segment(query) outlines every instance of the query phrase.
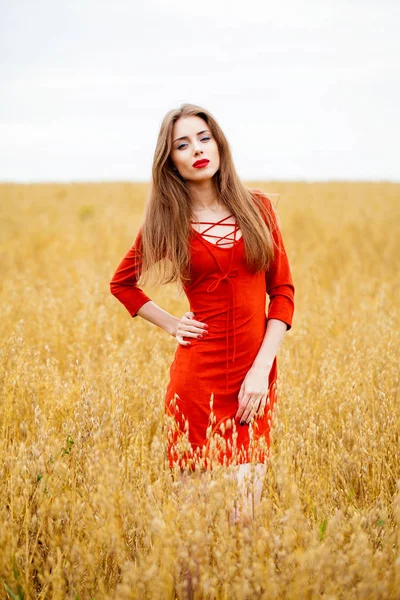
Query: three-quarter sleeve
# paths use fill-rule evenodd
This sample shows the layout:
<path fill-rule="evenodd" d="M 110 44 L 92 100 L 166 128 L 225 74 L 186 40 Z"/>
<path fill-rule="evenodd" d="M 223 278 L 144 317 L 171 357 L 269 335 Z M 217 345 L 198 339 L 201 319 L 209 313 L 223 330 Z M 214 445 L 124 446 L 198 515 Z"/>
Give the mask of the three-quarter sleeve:
<path fill-rule="evenodd" d="M 142 241 L 141 230 L 140 228 L 133 245 L 121 261 L 114 274 L 110 283 L 110 291 L 125 307 L 132 317 L 136 317 L 139 309 L 147 302 L 152 301 L 137 284 L 141 271 L 142 266 L 141 255 L 141 245 Z"/>
<path fill-rule="evenodd" d="M 289 262 L 280 229 L 279 217 L 269 198 L 264 193 L 263 200 L 272 218 L 274 229 L 272 233 L 276 245 L 274 249 L 274 259 L 269 268 L 265 273 L 266 287 L 267 293 L 269 297 L 269 303 L 267 317 L 269 319 L 277 319 L 285 322 L 287 326 L 287 330 L 291 329 L 294 311 L 294 296 L 295 290 Z"/>

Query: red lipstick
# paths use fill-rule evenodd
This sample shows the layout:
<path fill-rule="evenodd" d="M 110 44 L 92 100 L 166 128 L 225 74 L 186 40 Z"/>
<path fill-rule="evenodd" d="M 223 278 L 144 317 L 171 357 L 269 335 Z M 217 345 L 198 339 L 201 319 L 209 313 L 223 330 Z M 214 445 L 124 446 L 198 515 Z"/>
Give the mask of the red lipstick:
<path fill-rule="evenodd" d="M 195 162 L 194 162 L 192 166 L 195 168 L 201 168 L 207 166 L 210 161 L 207 159 L 202 159 Z"/>

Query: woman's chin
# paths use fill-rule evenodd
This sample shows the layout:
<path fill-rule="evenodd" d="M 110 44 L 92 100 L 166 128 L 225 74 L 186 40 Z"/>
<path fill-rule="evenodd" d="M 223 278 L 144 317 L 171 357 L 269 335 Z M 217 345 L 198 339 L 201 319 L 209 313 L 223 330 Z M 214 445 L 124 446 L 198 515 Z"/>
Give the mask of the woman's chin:
<path fill-rule="evenodd" d="M 187 177 L 187 181 L 199 182 L 208 180 L 212 179 L 217 172 L 219 170 L 211 169 L 207 168 L 201 169 L 199 173 L 192 173 Z"/>

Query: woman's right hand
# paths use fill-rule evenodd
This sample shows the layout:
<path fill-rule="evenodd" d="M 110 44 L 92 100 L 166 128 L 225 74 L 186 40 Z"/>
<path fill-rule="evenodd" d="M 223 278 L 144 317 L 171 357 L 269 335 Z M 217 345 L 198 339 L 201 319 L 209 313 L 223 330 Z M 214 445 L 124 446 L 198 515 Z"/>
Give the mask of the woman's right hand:
<path fill-rule="evenodd" d="M 179 344 L 185 346 L 191 345 L 191 341 L 185 341 L 183 337 L 198 338 L 200 339 L 209 334 L 208 333 L 208 325 L 204 323 L 198 321 L 194 319 L 195 313 L 191 312 L 186 312 L 182 318 L 178 322 L 176 331 L 175 336 Z"/>

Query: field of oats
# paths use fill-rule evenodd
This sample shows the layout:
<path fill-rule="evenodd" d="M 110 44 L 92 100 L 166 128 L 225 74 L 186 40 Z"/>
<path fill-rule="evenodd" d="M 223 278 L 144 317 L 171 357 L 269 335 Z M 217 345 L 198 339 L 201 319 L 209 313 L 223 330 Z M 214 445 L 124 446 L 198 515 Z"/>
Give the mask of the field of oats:
<path fill-rule="evenodd" d="M 238 492 L 219 472 L 182 485 L 166 467 L 163 401 L 169 366 L 176 348 L 175 339 L 139 317 L 133 320 L 109 290 L 109 282 L 117 265 L 134 240 L 141 218 L 148 185 L 142 184 L 0 185 L 0 250 L 1 270 L 0 307 L 0 431 L 0 598 L 27 599 L 178 599 L 189 597 L 204 600 L 400 599 L 400 396 L 399 392 L 400 322 L 400 185 L 367 183 L 306 184 L 302 183 L 246 182 L 250 186 L 281 194 L 277 207 L 296 288 L 296 306 L 293 324 L 279 351 L 279 399 L 275 410 L 271 452 L 260 505 L 251 527 L 230 526 L 226 515 Z M 190 307 L 172 286 L 144 289 L 158 305 L 179 317 Z"/>

